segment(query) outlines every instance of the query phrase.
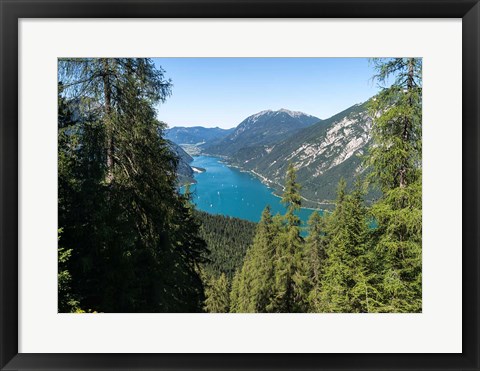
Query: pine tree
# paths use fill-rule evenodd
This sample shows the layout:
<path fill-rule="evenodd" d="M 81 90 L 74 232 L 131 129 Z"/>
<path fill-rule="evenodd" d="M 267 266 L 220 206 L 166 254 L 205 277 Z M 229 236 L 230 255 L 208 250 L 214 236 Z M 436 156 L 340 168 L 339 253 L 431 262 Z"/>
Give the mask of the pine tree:
<path fill-rule="evenodd" d="M 384 192 L 400 187 L 404 187 L 416 181 L 420 175 L 422 140 L 422 58 L 392 58 L 390 59 L 372 59 L 377 73 L 374 77 L 379 84 L 381 90 L 379 94 L 371 100 L 369 108 L 373 119 L 372 134 L 374 145 L 370 146 L 367 161 L 371 171 L 370 179 Z M 393 83 L 389 86 L 384 85 L 388 83 L 393 79 Z"/>
<path fill-rule="evenodd" d="M 254 271 L 253 273 L 252 266 L 253 254 L 251 246 L 247 251 L 247 253 L 244 262 L 238 273 L 234 278 L 231 300 L 232 312 L 245 313 L 255 313 L 255 305 L 254 298 L 252 294 Z"/>
<path fill-rule="evenodd" d="M 376 255 L 382 262 L 380 270 L 382 279 L 378 288 L 383 294 L 383 306 L 379 307 L 378 311 L 393 312 L 420 312 L 422 307 L 422 194 L 421 181 L 417 180 L 405 187 L 398 187 L 387 192 L 372 208 L 372 214 L 379 225 L 373 233 Z"/>
<path fill-rule="evenodd" d="M 240 289 L 240 284 L 241 266 L 240 269 L 236 271 L 233 277 L 232 282 L 230 294 L 230 312 L 233 313 L 241 313 L 239 304 L 240 300 L 239 301 Z"/>
<path fill-rule="evenodd" d="M 374 242 L 377 257 L 382 261 L 378 263 L 381 279 L 378 289 L 383 294 L 382 305 L 378 310 L 390 312 L 421 312 L 421 276 L 422 210 L 421 198 L 422 78 L 422 60 L 418 58 L 394 58 L 376 60 L 375 65 L 377 72 L 376 78 L 380 84 L 393 80 L 393 85 L 387 86 L 381 85 L 382 91 L 376 96 L 371 105 L 371 113 L 374 118 L 372 130 L 374 144 L 371 148 L 366 162 L 372 169 L 372 183 L 382 190 L 383 196 L 372 208 L 372 214 L 378 225 L 374 232 Z"/>
<path fill-rule="evenodd" d="M 234 280 L 232 292 L 232 305 L 235 311 L 242 312 L 266 312 L 268 304 L 270 303 L 274 282 L 274 269 L 275 241 L 278 231 L 278 225 L 274 223 L 268 204 L 262 213 L 261 221 L 258 224 L 254 240 L 252 245 L 247 251 L 243 266 L 237 277 Z"/>
<path fill-rule="evenodd" d="M 328 217 L 326 213 L 322 216 L 315 210 L 311 215 L 308 221 L 308 235 L 305 242 L 305 258 L 303 262 L 305 266 L 306 276 L 306 287 L 305 289 L 308 293 L 308 300 L 310 310 L 315 312 L 320 310 L 321 306 L 321 284 L 326 258 L 326 249 L 328 245 L 327 224 L 327 219 Z"/>
<path fill-rule="evenodd" d="M 329 230 L 330 239 L 329 244 L 326 250 L 326 258 L 324 272 L 322 279 L 321 288 L 320 307 L 323 312 L 350 312 L 347 282 L 349 269 L 347 255 L 347 248 L 343 236 L 340 236 L 341 229 L 344 225 L 346 202 L 346 183 L 344 179 L 341 179 L 337 189 L 337 193 L 336 206 L 331 218 L 331 222 Z"/>
<path fill-rule="evenodd" d="M 281 201 L 285 206 L 287 210 L 284 219 L 283 227 L 276 241 L 275 268 L 275 276 L 274 295 L 268 307 L 268 311 L 275 312 L 284 312 L 288 313 L 297 312 L 303 312 L 307 304 L 307 299 L 303 288 L 305 283 L 305 278 L 302 266 L 302 261 L 304 257 L 303 240 L 301 236 L 300 223 L 300 219 L 296 213 L 301 207 L 300 185 L 296 181 L 296 172 L 293 165 L 289 164 L 286 177 L 285 190 Z"/>
<path fill-rule="evenodd" d="M 68 249 L 61 247 L 59 242 L 58 253 L 58 312 L 61 313 L 70 312 L 74 312 L 79 309 L 79 300 L 75 296 L 72 291 L 71 285 L 72 277 L 68 269 L 67 265 L 70 258 L 73 249 Z M 60 241 L 60 236 L 63 230 L 59 229 L 58 232 L 58 241 Z"/>
<path fill-rule="evenodd" d="M 357 183 L 355 190 L 349 195 L 346 191 L 346 182 L 342 179 L 339 184 L 337 194 L 336 208 L 331 217 L 328 232 L 330 238 L 326 251 L 325 267 L 321 285 L 320 306 L 323 312 L 365 312 L 366 310 L 363 306 L 363 300 L 353 293 L 358 283 L 359 273 L 366 269 L 364 256 L 366 252 L 367 230 L 367 221 L 362 192 L 360 188 L 360 183 Z"/>
<path fill-rule="evenodd" d="M 162 135 L 165 125 L 157 121 L 155 106 L 170 94 L 171 84 L 163 77 L 163 70 L 155 68 L 153 62 L 147 59 L 114 58 L 110 59 L 63 59 L 59 61 L 60 99 L 66 102 L 76 120 L 67 119 L 63 109 L 59 109 L 59 225 L 65 229 L 62 238 L 66 246 L 75 246 L 68 264 L 73 277 L 72 288 L 82 299 L 81 306 L 104 312 L 192 312 L 203 310 L 204 288 L 198 272 L 207 252 L 205 243 L 199 236 L 199 227 L 183 197 L 177 191 L 176 169 L 178 160 Z"/>
<path fill-rule="evenodd" d="M 150 60 L 139 58 L 59 58 L 58 78 L 62 83 L 64 92 L 70 99 L 81 100 L 91 99 L 92 108 L 101 118 L 105 131 L 105 146 L 106 182 L 112 181 L 114 176 L 113 172 L 116 160 L 115 154 L 117 130 L 121 127 L 117 121 L 120 118 L 124 117 L 125 102 L 127 102 L 127 89 L 131 92 L 138 88 L 138 93 L 145 99 L 151 102 L 158 101 L 164 102 L 171 93 L 171 81 L 163 79 L 164 70 L 155 68 Z"/>
<path fill-rule="evenodd" d="M 205 289 L 205 311 L 211 313 L 228 313 L 230 305 L 229 289 L 228 280 L 223 272 L 218 278 L 211 276 Z"/>

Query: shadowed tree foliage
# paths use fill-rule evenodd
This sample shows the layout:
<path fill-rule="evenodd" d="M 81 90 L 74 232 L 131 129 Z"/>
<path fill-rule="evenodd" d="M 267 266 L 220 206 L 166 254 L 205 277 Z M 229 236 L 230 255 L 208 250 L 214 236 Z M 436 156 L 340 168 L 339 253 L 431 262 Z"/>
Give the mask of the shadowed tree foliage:
<path fill-rule="evenodd" d="M 156 120 L 155 106 L 170 94 L 171 83 L 163 78 L 163 71 L 155 68 L 152 61 L 145 59 L 60 59 L 59 64 L 59 224 L 63 229 L 62 242 L 73 249 L 67 267 L 72 276 L 72 290 L 80 299 L 80 306 L 100 312 L 193 312 L 202 310 L 204 298 L 203 284 L 197 272 L 207 252 L 205 243 L 198 235 L 199 227 L 184 199 L 176 190 L 176 172 L 177 160 L 162 135 L 163 125 Z"/>
<path fill-rule="evenodd" d="M 315 210 L 311 215 L 308 222 L 308 235 L 305 241 L 305 258 L 303 262 L 306 277 L 304 290 L 308 293 L 308 300 L 310 311 L 319 311 L 321 307 L 321 284 L 327 256 L 326 251 L 328 245 L 329 237 L 327 232 L 328 218 L 327 212 L 322 216 Z"/>
<path fill-rule="evenodd" d="M 280 228 L 279 224 L 274 221 L 270 211 L 270 207 L 267 205 L 262 214 L 261 219 L 257 227 L 255 237 L 251 246 L 248 250 L 243 265 L 234 278 L 231 300 L 232 306 L 231 311 L 236 312 L 266 312 L 268 304 L 270 303 L 274 285 L 274 272 L 275 240 Z"/>
<path fill-rule="evenodd" d="M 382 305 L 378 310 L 390 312 L 421 312 L 421 279 L 422 207 L 421 199 L 422 103 L 422 58 L 393 58 L 373 60 L 377 73 L 376 78 L 380 85 L 381 91 L 371 105 L 371 113 L 374 118 L 372 130 L 374 142 L 366 162 L 372 169 L 371 182 L 382 190 L 383 196 L 372 208 L 372 214 L 379 225 L 375 230 L 373 244 L 381 266 L 379 274 L 381 281 L 379 288 L 383 296 Z M 393 83 L 389 86 L 384 85 L 392 79 Z"/>
<path fill-rule="evenodd" d="M 341 180 L 338 187 L 336 207 L 330 218 L 328 229 L 329 240 L 326 249 L 326 258 L 324 262 L 324 270 L 321 284 L 320 309 L 326 312 L 366 312 L 364 296 L 368 296 L 371 289 L 370 282 L 363 276 L 368 274 L 369 267 L 365 258 L 367 254 L 368 240 L 368 223 L 367 214 L 363 199 L 363 194 L 358 181 L 352 193 L 346 194 L 346 182 Z M 358 291 L 359 285 L 366 284 L 365 291 Z"/>
<path fill-rule="evenodd" d="M 275 264 L 274 262 L 275 276 L 274 291 L 272 299 L 266 310 L 273 312 L 301 312 L 305 310 L 305 303 L 307 299 L 303 287 L 305 278 L 302 268 L 302 261 L 304 257 L 304 246 L 300 226 L 301 223 L 297 213 L 301 206 L 300 186 L 296 181 L 296 171 L 291 163 L 287 169 L 285 190 L 281 201 L 285 206 L 287 210 L 283 220 L 283 225 L 276 240 Z"/>
<path fill-rule="evenodd" d="M 228 313 L 230 305 L 230 293 L 228 281 L 224 273 L 223 273 L 217 278 L 211 276 L 207 279 L 207 283 L 205 289 L 205 311 L 211 313 Z"/>

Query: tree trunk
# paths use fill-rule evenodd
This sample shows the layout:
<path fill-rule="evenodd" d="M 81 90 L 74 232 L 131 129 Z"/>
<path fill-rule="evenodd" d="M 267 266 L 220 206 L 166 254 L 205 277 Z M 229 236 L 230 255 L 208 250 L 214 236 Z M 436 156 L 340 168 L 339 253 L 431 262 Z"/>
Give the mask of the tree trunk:
<path fill-rule="evenodd" d="M 408 101 L 409 106 L 411 107 L 413 106 L 413 102 L 411 97 L 412 91 L 414 87 L 414 58 L 409 58 L 408 65 L 407 90 L 407 94 L 410 94 Z M 407 144 L 410 138 L 411 119 L 410 117 L 405 117 L 403 130 L 402 137 L 403 143 Z M 407 165 L 408 164 L 404 163 L 401 168 L 399 172 L 399 184 L 401 188 L 407 187 L 407 181 L 406 177 L 407 169 Z"/>
<path fill-rule="evenodd" d="M 111 98 L 112 91 L 109 76 L 109 66 L 108 59 L 104 58 L 106 59 L 102 59 L 103 67 L 103 79 L 105 102 L 105 115 L 106 119 L 105 122 L 106 126 L 107 144 L 107 158 L 106 162 L 107 168 L 106 182 L 110 184 L 113 180 L 114 154 L 114 135 L 112 115 Z"/>

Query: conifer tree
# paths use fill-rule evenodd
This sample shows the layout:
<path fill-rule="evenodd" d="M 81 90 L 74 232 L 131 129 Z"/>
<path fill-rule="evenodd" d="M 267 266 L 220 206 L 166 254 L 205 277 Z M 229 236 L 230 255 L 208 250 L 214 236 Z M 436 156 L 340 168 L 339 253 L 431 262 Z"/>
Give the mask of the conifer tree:
<path fill-rule="evenodd" d="M 64 93 L 71 99 L 84 101 L 87 99 L 91 100 L 92 108 L 101 119 L 105 134 L 105 147 L 106 182 L 113 181 L 113 172 L 116 160 L 115 153 L 117 131 L 120 127 L 117 120 L 123 116 L 125 106 L 127 89 L 132 92 L 134 88 L 139 88 L 138 94 L 151 102 L 156 101 L 164 102 L 171 93 L 171 81 L 163 79 L 164 70 L 155 68 L 150 60 L 139 58 L 60 58 L 58 66 L 58 79 L 62 82 Z"/>
<path fill-rule="evenodd" d="M 382 91 L 371 101 L 369 106 L 371 117 L 373 118 L 372 135 L 374 145 L 369 147 L 369 153 L 366 162 L 370 167 L 371 173 L 370 178 L 384 192 L 400 187 L 404 187 L 416 181 L 420 174 L 422 138 L 422 58 L 396 58 L 384 59 L 373 59 L 374 67 L 377 73 L 374 77 Z M 393 84 L 388 85 L 393 78 Z"/>
<path fill-rule="evenodd" d="M 378 289 L 383 295 L 381 311 L 394 312 L 421 312 L 421 261 L 422 225 L 421 183 L 422 95 L 422 60 L 418 58 L 393 58 L 375 60 L 376 78 L 382 89 L 371 104 L 371 114 L 374 119 L 372 128 L 373 142 L 366 162 L 372 169 L 372 183 L 382 190 L 383 196 L 372 208 L 372 214 L 378 225 L 374 232 L 374 242 L 377 257 L 381 260 L 380 274 L 381 280 Z M 389 80 L 393 80 L 392 86 L 384 86 Z"/>
<path fill-rule="evenodd" d="M 363 257 L 366 253 L 367 229 L 366 213 L 359 182 L 352 194 L 346 194 L 346 182 L 342 179 L 339 184 L 337 194 L 336 208 L 332 215 L 329 227 L 329 241 L 326 251 L 325 267 L 321 285 L 320 308 L 327 312 L 362 312 L 366 311 L 358 297 L 353 294 L 353 290 L 357 283 L 357 271 L 362 271 L 365 266 Z"/>
<path fill-rule="evenodd" d="M 231 292 L 234 298 L 235 304 L 232 304 L 235 309 L 241 312 L 266 312 L 271 299 L 274 282 L 274 269 L 275 241 L 278 231 L 278 225 L 273 222 L 273 218 L 270 212 L 270 208 L 268 204 L 262 213 L 261 219 L 258 225 L 252 246 L 248 249 L 242 269 L 233 284 L 235 293 Z"/>
<path fill-rule="evenodd" d="M 293 165 L 289 164 L 286 176 L 285 189 L 281 202 L 284 204 L 287 210 L 284 218 L 284 225 L 277 240 L 275 259 L 275 276 L 274 295 L 268 307 L 268 311 L 275 312 L 302 312 L 305 310 L 307 301 L 303 287 L 305 283 L 305 276 L 302 267 L 302 261 L 304 257 L 303 240 L 301 236 L 300 223 L 300 219 L 297 213 L 301 206 L 300 186 L 296 181 L 296 172 Z"/>
<path fill-rule="evenodd" d="M 218 278 L 211 276 L 205 289 L 205 311 L 211 313 L 228 313 L 230 305 L 229 289 L 228 280 L 223 272 Z"/>
<path fill-rule="evenodd" d="M 205 244 L 199 236 L 199 229 L 185 200 L 177 191 L 176 165 L 177 159 L 162 135 L 165 125 L 157 121 L 155 106 L 170 94 L 171 83 L 163 78 L 163 70 L 156 69 L 152 61 L 145 59 L 114 58 L 110 59 L 63 59 L 59 61 L 59 96 L 74 112 L 75 122 L 71 124 L 59 109 L 59 223 L 64 231 L 62 238 L 66 246 L 75 246 L 68 264 L 73 277 L 72 288 L 82 299 L 81 306 L 104 312 L 192 312 L 203 310 L 204 290 L 198 271 L 207 253 Z"/>
<path fill-rule="evenodd" d="M 70 312 L 74 312 L 80 308 L 78 308 L 79 302 L 77 297 L 73 294 L 71 286 L 72 278 L 67 265 L 70 258 L 73 249 L 66 249 L 65 247 L 61 247 L 59 242 L 58 253 L 58 312 L 61 313 Z M 63 230 L 59 229 L 58 232 L 58 242 L 60 240 L 60 236 Z"/>
<path fill-rule="evenodd" d="M 253 243 L 248 256 L 251 276 L 250 309 L 255 312 L 265 312 L 266 308 L 269 303 L 273 286 L 274 272 L 273 261 L 275 250 L 274 241 L 276 237 L 276 232 L 273 224 L 273 220 L 270 211 L 270 207 L 267 205 L 262 214 Z"/>
<path fill-rule="evenodd" d="M 266 312 L 268 304 L 270 303 L 274 284 L 274 268 L 275 246 L 275 241 L 279 232 L 278 224 L 274 223 L 273 218 L 270 212 L 270 207 L 267 205 L 262 214 L 262 216 L 257 228 L 257 232 L 254 239 L 253 246 L 254 254 L 252 267 L 253 271 L 252 294 L 256 312 Z"/>
<path fill-rule="evenodd" d="M 340 235 L 341 229 L 344 224 L 346 203 L 346 183 L 344 179 L 341 179 L 338 185 L 337 192 L 336 206 L 331 218 L 331 223 L 329 231 L 330 239 L 329 244 L 326 250 L 326 258 L 324 272 L 322 279 L 321 289 L 320 308 L 325 312 L 347 312 L 350 310 L 349 303 L 347 282 L 349 269 L 347 255 L 347 248 L 344 240 Z"/>
<path fill-rule="evenodd" d="M 232 312 L 245 313 L 255 313 L 255 307 L 254 298 L 252 293 L 253 281 L 253 275 L 252 265 L 253 257 L 252 246 L 247 251 L 244 262 L 241 268 L 234 278 L 231 300 Z"/>
<path fill-rule="evenodd" d="M 323 217 L 315 210 L 311 215 L 308 221 L 308 235 L 305 241 L 305 257 L 304 262 L 306 274 L 306 290 L 308 294 L 309 310 L 315 312 L 320 310 L 321 306 L 321 284 L 326 258 L 326 249 L 328 244 L 327 223 L 328 214 L 324 213 Z"/>
<path fill-rule="evenodd" d="M 233 277 L 232 282 L 230 294 L 230 312 L 233 313 L 240 313 L 239 303 L 240 285 L 241 266 L 240 269 L 236 271 Z"/>

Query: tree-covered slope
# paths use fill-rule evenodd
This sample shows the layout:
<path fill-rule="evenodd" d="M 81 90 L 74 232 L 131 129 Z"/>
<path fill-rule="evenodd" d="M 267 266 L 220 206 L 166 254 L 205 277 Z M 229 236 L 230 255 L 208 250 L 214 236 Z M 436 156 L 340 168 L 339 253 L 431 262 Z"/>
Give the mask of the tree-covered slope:
<path fill-rule="evenodd" d="M 204 265 L 208 273 L 218 276 L 223 273 L 231 280 L 235 271 L 242 266 L 245 255 L 248 248 L 252 243 L 256 227 L 256 223 L 241 219 L 220 215 L 214 215 L 199 211 L 195 214 L 200 225 L 200 235 L 206 242 L 210 253 L 208 257 L 209 261 Z"/>

